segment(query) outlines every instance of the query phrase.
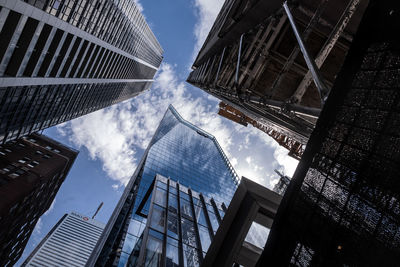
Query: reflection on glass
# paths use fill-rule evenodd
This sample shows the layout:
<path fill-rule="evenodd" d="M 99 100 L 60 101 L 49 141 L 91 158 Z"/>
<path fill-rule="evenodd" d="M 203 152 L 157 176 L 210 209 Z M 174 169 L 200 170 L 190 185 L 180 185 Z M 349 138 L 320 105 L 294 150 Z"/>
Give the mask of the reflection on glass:
<path fill-rule="evenodd" d="M 160 181 L 157 181 L 157 187 L 159 187 L 165 190 L 167 190 L 167 184 L 164 183 Z"/>
<path fill-rule="evenodd" d="M 179 265 L 179 256 L 178 245 L 178 241 L 174 239 L 168 237 L 167 239 L 166 254 L 166 267 L 178 267 Z"/>
<path fill-rule="evenodd" d="M 200 266 L 198 252 L 196 248 L 183 244 L 184 267 L 196 267 Z"/>
<path fill-rule="evenodd" d="M 255 222 L 253 222 L 246 236 L 245 241 L 250 243 L 260 248 L 264 248 L 265 245 L 269 234 L 269 229 Z"/>
<path fill-rule="evenodd" d="M 155 198 L 154 201 L 155 203 L 160 205 L 161 206 L 165 207 L 166 205 L 166 193 L 168 193 L 164 190 L 157 187 L 156 190 Z"/>
<path fill-rule="evenodd" d="M 168 217 L 167 234 L 172 237 L 177 238 L 178 238 L 178 219 L 176 214 L 170 213 L 169 212 Z"/>
<path fill-rule="evenodd" d="M 146 247 L 145 266 L 148 267 L 161 267 L 162 265 L 161 254 L 162 256 L 162 241 L 154 237 L 149 235 L 148 241 Z"/>
<path fill-rule="evenodd" d="M 170 212 L 172 212 L 177 213 L 178 207 L 178 205 L 177 196 L 172 194 L 169 194 L 168 204 L 168 208 Z"/>
<path fill-rule="evenodd" d="M 194 247 L 197 247 L 195 230 L 193 222 L 189 220 L 182 218 L 181 219 L 182 235 L 182 239 L 183 243 L 190 245 Z"/>
<path fill-rule="evenodd" d="M 191 210 L 190 202 L 186 200 L 182 199 L 180 199 L 181 214 L 184 215 L 188 216 L 189 218 L 193 218 Z"/>
<path fill-rule="evenodd" d="M 214 234 L 217 230 L 219 225 L 217 218 L 215 214 L 211 212 L 208 212 L 209 216 L 213 231 L 214 231 Z"/>
<path fill-rule="evenodd" d="M 151 221 L 151 226 L 152 228 L 161 232 L 164 232 L 165 218 L 165 209 L 159 206 L 155 205 L 154 204 L 153 209 Z"/>
<path fill-rule="evenodd" d="M 133 236 L 129 234 L 127 234 L 125 240 L 122 251 L 127 253 L 131 253 L 131 252 L 135 245 L 137 240 L 137 237 Z"/>
<path fill-rule="evenodd" d="M 196 219 L 199 225 L 200 224 L 206 226 L 207 226 L 206 218 L 205 217 L 203 208 L 198 206 L 195 206 L 195 209 Z"/>
<path fill-rule="evenodd" d="M 128 261 L 129 255 L 126 253 L 122 252 L 120 257 L 120 261 L 119 262 L 118 267 L 122 267 L 125 266 L 126 262 Z"/>
<path fill-rule="evenodd" d="M 201 225 L 198 225 L 199 231 L 200 241 L 201 239 L 202 250 L 206 253 L 211 243 L 210 235 L 208 230 L 209 229 Z"/>

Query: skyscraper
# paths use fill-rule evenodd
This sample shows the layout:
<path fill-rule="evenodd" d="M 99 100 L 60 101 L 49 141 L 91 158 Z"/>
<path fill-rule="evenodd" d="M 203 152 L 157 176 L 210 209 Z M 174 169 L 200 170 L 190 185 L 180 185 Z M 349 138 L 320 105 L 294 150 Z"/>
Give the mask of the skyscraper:
<path fill-rule="evenodd" d="M 287 1 L 290 5 L 291 18 L 283 7 L 281 0 L 262 1 L 238 0 L 226 0 L 192 66 L 193 70 L 187 80 L 191 84 L 218 98 L 231 107 L 241 112 L 267 129 L 267 134 L 277 132 L 286 138 L 295 146 L 305 145 L 313 129 L 329 90 L 343 62 L 366 5 L 366 1 L 353 0 L 337 1 L 314 0 L 308 1 Z M 304 59 L 302 55 L 305 49 L 315 57 L 315 72 L 309 66 L 314 60 L 308 57 Z M 300 45 L 294 33 L 299 33 L 304 45 Z M 296 31 L 293 26 L 292 22 L 298 25 Z M 319 73 L 318 79 L 314 73 Z"/>
<path fill-rule="evenodd" d="M 59 266 L 84 267 L 91 252 L 99 238 L 105 225 L 102 223 L 88 217 L 75 212 L 72 212 L 63 216 L 43 239 L 24 262 L 22 266 L 34 267 L 37 266 Z"/>
<path fill-rule="evenodd" d="M 210 199 L 170 179 L 164 177 L 160 175 L 156 175 L 154 181 L 149 188 L 145 198 L 141 201 L 148 201 L 150 194 L 152 195 L 147 223 L 140 238 L 136 243 L 129 257 L 127 266 L 166 266 L 170 267 L 185 266 L 199 266 L 201 255 L 205 255 L 218 228 L 226 211 L 226 206 L 222 203 L 217 203 L 214 199 Z"/>
<path fill-rule="evenodd" d="M 127 186 L 102 235 L 89 261 L 87 266 L 123 266 L 127 260 L 134 246 L 141 236 L 145 227 L 149 209 L 149 201 L 142 204 L 142 200 L 145 196 L 157 173 L 176 182 L 220 203 L 229 204 L 238 184 L 238 177 L 215 138 L 206 132 L 182 119 L 172 106 L 170 105 L 144 154 L 140 163 Z"/>
<path fill-rule="evenodd" d="M 49 209 L 61 185 L 65 179 L 78 153 L 78 152 L 55 141 L 45 136 L 36 134 L 32 134 L 26 138 L 22 138 L 16 141 L 11 141 L 6 144 L 0 146 L 0 257 L 0 266 L 11 266 L 18 261 L 35 226 L 38 220 L 45 211 Z"/>
<path fill-rule="evenodd" d="M 338 76 L 305 151 L 275 217 L 263 255 L 257 266 L 398 266 L 400 258 L 400 93 L 399 87 L 400 75 L 400 45 L 399 36 L 393 33 L 400 32 L 400 15 L 398 2 L 394 0 L 371 0 L 353 42 L 341 71 Z"/>
<path fill-rule="evenodd" d="M 67 0 L 33 1 L 8 0 L 0 2 L 0 143 L 15 139 L 28 134 L 72 119 L 136 96 L 151 86 L 153 77 L 162 60 L 162 49 L 133 0 L 114 1 L 110 0 L 79 1 Z"/>

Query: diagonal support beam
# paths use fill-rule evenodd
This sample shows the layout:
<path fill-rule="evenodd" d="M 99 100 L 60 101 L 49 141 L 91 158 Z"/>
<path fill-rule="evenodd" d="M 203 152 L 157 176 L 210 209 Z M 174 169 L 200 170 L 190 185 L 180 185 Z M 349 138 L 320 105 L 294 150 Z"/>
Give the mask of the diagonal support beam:
<path fill-rule="evenodd" d="M 321 105 L 322 107 L 327 97 L 329 91 L 323 80 L 321 74 L 320 76 L 319 70 L 314 60 L 308 51 L 307 47 L 305 45 L 301 35 L 299 32 L 295 21 L 288 6 L 286 0 L 283 5 L 284 9 L 286 13 L 293 30 L 294 33 L 299 45 L 302 52 L 305 60 L 308 67 L 311 72 L 312 76 L 320 95 L 321 99 Z"/>
<path fill-rule="evenodd" d="M 350 1 L 338 22 L 328 38 L 326 42 L 316 58 L 315 62 L 318 68 L 320 68 L 330 53 L 340 36 L 344 31 L 349 21 L 355 12 L 357 7 L 361 0 L 350 0 Z M 312 79 L 312 75 L 309 70 L 299 85 L 291 98 L 292 102 L 296 103 L 300 102 L 306 90 L 311 83 Z"/>

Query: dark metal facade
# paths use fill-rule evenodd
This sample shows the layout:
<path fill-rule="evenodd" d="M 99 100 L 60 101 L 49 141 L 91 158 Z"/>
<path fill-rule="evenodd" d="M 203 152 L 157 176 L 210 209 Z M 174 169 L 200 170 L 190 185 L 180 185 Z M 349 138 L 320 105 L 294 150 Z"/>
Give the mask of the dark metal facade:
<path fill-rule="evenodd" d="M 298 167 L 284 197 L 275 219 L 259 266 L 398 266 L 400 258 L 400 91 L 400 38 L 396 33 L 400 31 L 400 10 L 397 1 L 375 1 L 371 0 L 342 69 L 339 74 Z"/>
<path fill-rule="evenodd" d="M 0 266 L 13 266 L 19 259 L 38 220 L 41 216 L 51 205 L 61 185 L 65 179 L 78 153 L 78 152 L 67 147 L 43 135 L 34 134 L 27 137 L 0 146 L 0 257 Z"/>
<path fill-rule="evenodd" d="M 108 0 L 81 1 L 64 0 L 31 1 L 7 0 L 0 4 L 0 142 L 5 142 L 108 106 L 136 96 L 151 86 L 155 74 L 162 60 L 162 49 L 133 0 L 114 1 Z"/>
<path fill-rule="evenodd" d="M 239 182 L 239 179 L 232 166 L 214 136 L 186 121 L 179 115 L 173 107 L 169 106 L 138 166 L 123 194 L 107 225 L 103 234 L 90 258 L 88 266 L 124 266 L 133 251 L 136 244 L 142 239 L 142 235 L 145 228 L 151 202 L 142 200 L 151 198 L 147 193 L 157 174 L 167 177 L 185 187 L 189 188 L 193 191 L 202 193 L 205 197 L 212 198 L 218 203 L 229 203 Z M 208 212 L 211 225 L 218 221 L 216 213 Z M 201 252 L 197 259 L 202 260 Z"/>
<path fill-rule="evenodd" d="M 186 81 L 213 95 L 234 108 L 242 112 L 247 116 L 284 136 L 305 145 L 314 127 L 324 101 L 312 80 L 312 76 L 303 57 L 286 14 L 282 8 L 283 1 L 276 0 L 272 1 L 231 1 L 226 1 L 193 65 L 193 70 Z M 311 55 L 316 55 L 316 61 L 326 85 L 330 88 L 342 64 L 366 4 L 366 1 L 351 0 L 347 1 L 319 1 L 296 1 L 297 5 L 291 5 L 291 11 Z"/>

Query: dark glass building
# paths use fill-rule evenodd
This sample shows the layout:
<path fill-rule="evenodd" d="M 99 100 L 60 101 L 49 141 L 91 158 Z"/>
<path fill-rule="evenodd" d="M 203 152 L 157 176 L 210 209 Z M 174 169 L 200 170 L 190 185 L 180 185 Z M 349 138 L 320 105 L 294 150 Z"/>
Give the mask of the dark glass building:
<path fill-rule="evenodd" d="M 142 236 L 149 210 L 150 201 L 144 202 L 142 200 L 149 197 L 146 193 L 153 182 L 157 173 L 172 180 L 196 192 L 202 193 L 206 198 L 212 198 L 218 203 L 224 203 L 228 205 L 237 187 L 239 179 L 233 168 L 215 138 L 206 132 L 182 119 L 172 106 L 169 106 L 140 163 L 133 176 L 128 184 L 89 261 L 88 266 L 124 266 L 135 245 Z M 209 219 L 213 222 L 217 220 L 216 216 L 211 215 Z M 203 259 L 201 254 L 199 260 Z"/>
<path fill-rule="evenodd" d="M 78 152 L 59 143 L 43 135 L 34 134 L 29 136 L 0 146 L 0 266 L 13 266 L 19 259 L 38 220 L 45 211 L 50 207 L 61 185 L 65 179 L 78 153 Z"/>
<path fill-rule="evenodd" d="M 400 32 L 400 12 L 398 1 L 375 1 L 371 0 L 353 42 L 341 71 L 338 76 L 297 169 L 288 187 L 274 220 L 264 252 L 257 266 L 398 266 L 400 261 L 400 65 L 400 38 L 396 33 Z"/>
<path fill-rule="evenodd" d="M 15 139 L 19 137 L 72 119 L 136 96 L 151 86 L 155 74 L 162 60 L 162 49 L 133 0 L 114 1 L 110 0 L 50 0 L 46 1 L 32 0 L 8 0 L 0 2 L 0 143 Z"/>
<path fill-rule="evenodd" d="M 226 206 L 222 203 L 217 203 L 212 198 L 210 199 L 168 178 L 157 175 L 150 187 L 148 192 L 141 202 L 147 202 L 150 195 L 152 195 L 147 222 L 142 234 L 134 246 L 129 258 L 127 266 L 165 266 L 169 267 L 178 266 L 199 266 L 201 261 L 202 255 L 204 257 L 219 226 L 223 218 L 226 211 Z"/>

